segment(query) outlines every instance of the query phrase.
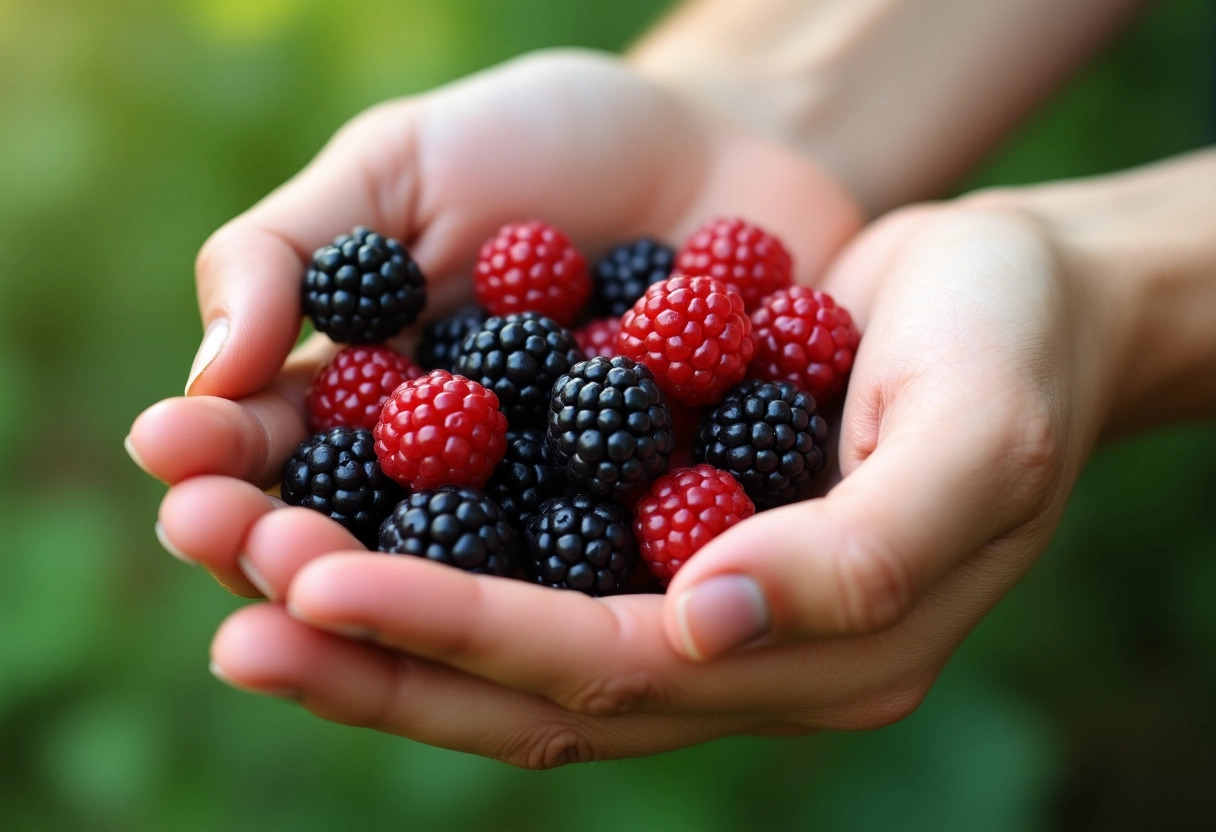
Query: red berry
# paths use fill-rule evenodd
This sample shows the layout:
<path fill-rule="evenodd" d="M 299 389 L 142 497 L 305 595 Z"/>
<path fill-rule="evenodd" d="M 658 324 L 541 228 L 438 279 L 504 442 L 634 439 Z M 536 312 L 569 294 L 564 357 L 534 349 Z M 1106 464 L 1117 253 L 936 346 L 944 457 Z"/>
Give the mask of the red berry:
<path fill-rule="evenodd" d="M 591 290 L 591 280 L 585 260 L 561 231 L 538 221 L 507 224 L 482 246 L 474 271 L 474 285 L 477 302 L 493 315 L 500 316 L 518 312 L 535 311 L 566 326 L 571 324 L 587 300 Z"/>
<path fill-rule="evenodd" d="M 736 218 L 720 218 L 709 221 L 692 235 L 677 254 L 675 270 L 680 274 L 715 277 L 725 282 L 741 295 L 748 311 L 754 310 L 767 295 L 792 285 L 792 259 L 779 239 L 756 226 Z"/>
<path fill-rule="evenodd" d="M 685 404 L 696 405 L 715 402 L 730 386 L 743 379 L 755 349 L 750 323 L 739 294 L 714 278 L 675 276 L 653 285 L 622 318 L 617 347 L 619 353 L 647 366 L 655 376 L 658 384 L 669 397 Z"/>
<path fill-rule="evenodd" d="M 482 487 L 505 454 L 507 423 L 494 393 L 476 382 L 443 370 L 436 370 L 402 385 L 386 401 L 374 431 L 376 453 L 384 473 L 399 483 L 415 490 L 450 485 Z"/>
<path fill-rule="evenodd" d="M 730 474 L 706 463 L 694 467 L 677 469 L 655 481 L 649 491 L 635 506 L 635 530 L 641 556 L 652 573 L 666 585 L 686 561 L 708 542 L 727 529 L 755 513 L 754 505 L 745 493 L 741 484 Z"/>
<path fill-rule="evenodd" d="M 751 316 L 757 347 L 750 369 L 752 377 L 772 381 L 786 381 L 809 393 L 821 404 L 833 400 L 843 390 L 860 341 L 860 334 L 848 311 L 837 304 L 827 293 L 804 286 L 797 286 L 772 294 Z"/>
<path fill-rule="evenodd" d="M 593 320 L 582 327 L 574 331 L 574 335 L 580 348 L 588 358 L 600 357 L 611 358 L 617 354 L 617 338 L 620 328 L 620 318 L 611 317 Z"/>
<path fill-rule="evenodd" d="M 377 346 L 352 346 L 339 351 L 318 374 L 307 394 L 306 405 L 310 430 L 315 433 L 341 427 L 373 429 L 377 423 L 383 404 L 398 386 L 421 375 L 422 370 L 406 357 L 389 348 Z"/>

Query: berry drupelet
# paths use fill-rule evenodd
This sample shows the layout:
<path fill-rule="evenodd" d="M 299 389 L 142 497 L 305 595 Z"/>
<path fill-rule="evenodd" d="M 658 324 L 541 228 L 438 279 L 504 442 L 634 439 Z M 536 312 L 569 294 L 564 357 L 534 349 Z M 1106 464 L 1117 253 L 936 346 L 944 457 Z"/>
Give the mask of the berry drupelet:
<path fill-rule="evenodd" d="M 467 487 L 448 486 L 414 492 L 398 504 L 379 529 L 379 549 L 384 552 L 419 556 L 473 573 L 509 576 L 515 571 L 518 557 L 518 544 L 516 534 L 498 505 L 477 489 Z"/>
<path fill-rule="evenodd" d="M 312 318 L 315 328 L 338 342 L 358 344 L 381 342 L 396 335 L 416 319 L 426 302 L 425 280 L 423 274 L 401 243 L 361 226 L 316 251 L 303 281 L 302 312 Z"/>
<path fill-rule="evenodd" d="M 530 519 L 525 530 L 526 547 L 522 557 L 523 570 L 530 580 L 550 587 L 572 589 L 594 596 L 607 595 L 622 591 L 627 586 L 637 555 L 636 544 L 627 513 L 619 504 L 582 494 L 557 498 L 545 502 L 537 514 Z"/>
<path fill-rule="evenodd" d="M 375 548 L 379 525 L 406 492 L 382 472 L 376 456 L 372 434 L 369 430 L 338 427 L 318 434 L 302 443 L 283 467 L 281 491 L 283 500 L 290 505 L 308 508 L 325 514 L 342 525 L 369 548 Z"/>
<path fill-rule="evenodd" d="M 455 372 L 461 344 L 468 333 L 480 329 L 487 317 L 486 311 L 476 306 L 467 306 L 459 309 L 449 316 L 433 321 L 424 328 L 414 353 L 415 360 L 424 370 L 440 369 Z"/>
<path fill-rule="evenodd" d="M 590 304 L 591 314 L 601 317 L 620 317 L 641 297 L 649 286 L 671 276 L 675 258 L 673 249 L 650 238 L 643 238 L 635 241 L 620 244 L 608 252 L 596 265 L 592 273 L 592 294 Z"/>
<path fill-rule="evenodd" d="M 728 391 L 723 401 L 706 416 L 699 433 L 695 458 L 732 474 L 741 483 L 758 510 L 793 503 L 811 496 L 814 478 L 824 467 L 826 459 L 827 423 L 816 412 L 816 403 L 812 396 L 788 383 L 747 380 Z"/>
<path fill-rule="evenodd" d="M 516 529 L 522 531 L 527 522 L 544 501 L 561 494 L 565 485 L 564 471 L 555 465 L 543 430 L 528 428 L 520 430 L 508 429 L 505 456 L 495 469 L 485 487 L 485 493 L 496 502 Z"/>

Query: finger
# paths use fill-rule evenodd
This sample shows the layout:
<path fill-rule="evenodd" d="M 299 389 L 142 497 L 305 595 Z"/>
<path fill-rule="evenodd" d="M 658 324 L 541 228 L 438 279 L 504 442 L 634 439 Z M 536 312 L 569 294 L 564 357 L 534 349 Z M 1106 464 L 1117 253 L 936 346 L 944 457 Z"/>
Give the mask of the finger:
<path fill-rule="evenodd" d="M 171 488 L 161 503 L 157 526 L 157 536 L 166 549 L 180 559 L 203 566 L 227 589 L 244 597 L 259 597 L 265 593 L 245 573 L 238 562 L 246 535 L 259 519 L 271 513 L 279 504 L 255 487 L 241 480 L 217 476 L 202 476 L 187 480 Z"/>
<path fill-rule="evenodd" d="M 286 508 L 272 513 L 263 513 L 248 529 L 239 558 L 240 567 L 270 600 L 282 600 L 287 594 L 288 587 L 298 571 L 311 561 L 331 552 L 364 550 L 363 545 L 342 526 L 319 512 L 303 508 Z"/>
<path fill-rule="evenodd" d="M 732 733 L 769 729 L 769 721 L 744 717 L 684 719 L 644 715 L 594 719 L 572 713 L 538 696 L 510 690 L 450 669 L 371 645 L 359 644 L 309 627 L 289 618 L 281 608 L 266 604 L 243 609 L 226 620 L 215 636 L 211 651 L 214 671 L 223 680 L 239 688 L 292 698 L 317 715 L 336 722 L 374 728 L 437 746 L 492 757 L 525 768 L 549 768 L 568 763 L 646 755 L 687 746 Z"/>

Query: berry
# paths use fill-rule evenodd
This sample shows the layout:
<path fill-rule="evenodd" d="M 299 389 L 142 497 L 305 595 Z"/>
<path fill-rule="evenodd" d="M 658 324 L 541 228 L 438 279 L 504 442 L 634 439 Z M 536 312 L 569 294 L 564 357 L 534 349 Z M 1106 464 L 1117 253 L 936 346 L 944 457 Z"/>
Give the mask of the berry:
<path fill-rule="evenodd" d="M 551 319 L 534 312 L 487 318 L 481 329 L 467 334 L 461 345 L 456 372 L 481 384 L 496 395 L 501 409 L 512 427 L 543 426 L 553 383 L 584 357 L 572 333 Z"/>
<path fill-rule="evenodd" d="M 560 495 L 565 485 L 564 471 L 554 464 L 552 453 L 547 444 L 545 431 L 528 428 L 521 430 L 507 430 L 506 452 L 485 487 L 486 494 L 498 504 L 515 528 L 522 530 L 528 520 L 545 500 Z"/>
<path fill-rule="evenodd" d="M 577 364 L 554 385 L 548 416 L 548 443 L 554 454 L 555 463 L 565 469 L 571 488 L 597 496 L 627 500 L 640 494 L 666 468 L 674 442 L 671 413 L 652 373 L 645 367 L 623 356 L 599 357 Z"/>
<path fill-rule="evenodd" d="M 650 238 L 644 238 L 616 246 L 597 263 L 592 273 L 593 278 L 591 304 L 593 315 L 620 317 L 638 300 L 649 286 L 671 276 L 674 260 L 674 250 Z"/>
<path fill-rule="evenodd" d="M 567 497 L 557 497 L 545 502 L 537 514 L 530 519 L 525 530 L 526 549 L 522 558 L 524 572 L 530 580 L 547 586 L 577 590 L 593 596 L 613 594 L 627 586 L 636 558 L 636 543 L 625 509 L 614 502 L 600 500 L 585 493 Z"/>
<path fill-rule="evenodd" d="M 474 285 L 477 301 L 493 315 L 505 315 L 519 312 L 534 311 L 551 318 L 565 326 L 574 321 L 590 294 L 591 283 L 585 260 L 561 231 L 537 221 L 508 224 L 482 246 L 474 271 Z"/>
<path fill-rule="evenodd" d="M 609 358 L 617 354 L 617 339 L 620 329 L 620 318 L 602 318 L 591 321 L 573 332 L 583 354 L 588 358 L 599 357 Z"/>
<path fill-rule="evenodd" d="M 676 257 L 676 271 L 681 274 L 710 276 L 724 281 L 742 296 L 747 310 L 755 309 L 766 295 L 792 285 L 792 259 L 778 238 L 756 226 L 736 218 L 720 218 L 708 221 L 686 241 Z"/>
<path fill-rule="evenodd" d="M 837 305 L 828 293 L 798 285 L 773 294 L 751 315 L 757 347 L 750 369 L 752 376 L 773 381 L 787 381 L 810 393 L 822 404 L 835 399 L 844 388 L 860 339 L 860 335 L 848 311 Z"/>
<path fill-rule="evenodd" d="M 316 251 L 304 279 L 302 294 L 303 313 L 312 318 L 315 328 L 340 343 L 375 343 L 391 338 L 416 319 L 426 302 L 425 277 L 401 243 L 361 226 Z"/>
<path fill-rule="evenodd" d="M 317 434 L 302 443 L 283 467 L 281 493 L 283 500 L 289 504 L 319 511 L 342 525 L 369 548 L 375 547 L 379 525 L 404 493 L 381 469 L 376 456 L 373 436 L 369 430 L 338 427 Z"/>
<path fill-rule="evenodd" d="M 505 453 L 507 420 L 499 410 L 496 396 L 475 381 L 440 370 L 435 370 L 402 385 L 386 401 L 374 431 L 376 452 L 385 473 L 399 483 L 415 490 L 450 485 L 483 486 Z"/>
<path fill-rule="evenodd" d="M 451 315 L 432 322 L 424 328 L 415 351 L 415 359 L 424 370 L 440 369 L 455 373 L 460 346 L 465 336 L 471 331 L 480 329 L 487 316 L 484 310 L 475 306 L 467 306 L 458 310 Z"/>
<path fill-rule="evenodd" d="M 379 529 L 379 548 L 382 552 L 420 556 L 474 573 L 509 576 L 515 571 L 518 557 L 517 535 L 498 506 L 477 488 L 446 486 L 436 489 L 426 489 L 414 492 L 398 504 Z"/>
<path fill-rule="evenodd" d="M 622 318 L 617 344 L 619 353 L 645 365 L 653 372 L 659 385 L 668 396 L 685 404 L 696 405 L 715 402 L 728 387 L 743 379 L 755 348 L 750 321 L 744 313 L 742 297 L 714 278 L 675 276 L 652 286 Z"/>
<path fill-rule="evenodd" d="M 341 426 L 372 430 L 377 423 L 383 403 L 400 384 L 418 377 L 422 371 L 406 357 L 386 347 L 374 346 L 352 346 L 339 351 L 317 376 L 307 394 L 306 406 L 310 428 L 315 432 Z"/>
<path fill-rule="evenodd" d="M 812 396 L 788 383 L 748 380 L 729 390 L 724 399 L 706 418 L 699 433 L 695 458 L 732 474 L 741 483 L 758 510 L 795 502 L 809 497 L 814 478 L 824 467 L 826 460 L 827 424 L 821 416 L 816 415 L 816 403 Z"/>
<path fill-rule="evenodd" d="M 641 557 L 651 571 L 665 586 L 686 561 L 710 540 L 755 513 L 755 509 L 740 483 L 730 474 L 705 463 L 694 467 L 678 469 L 656 480 L 649 492 L 636 504 L 634 527 Z"/>

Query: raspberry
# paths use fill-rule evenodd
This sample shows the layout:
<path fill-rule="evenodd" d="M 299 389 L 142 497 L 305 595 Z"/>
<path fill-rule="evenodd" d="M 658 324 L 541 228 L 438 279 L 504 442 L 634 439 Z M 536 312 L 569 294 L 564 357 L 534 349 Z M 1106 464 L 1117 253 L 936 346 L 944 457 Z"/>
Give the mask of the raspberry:
<path fill-rule="evenodd" d="M 844 388 L 860 339 L 860 335 L 848 311 L 837 305 L 827 293 L 804 286 L 795 286 L 773 294 L 751 315 L 757 347 L 750 369 L 752 377 L 776 381 L 787 381 L 812 394 L 821 405 L 835 399 Z"/>
<path fill-rule="evenodd" d="M 545 502 L 538 513 L 530 519 L 525 529 L 526 549 L 522 558 L 524 572 L 531 581 L 552 587 L 577 590 L 593 596 L 613 594 L 626 587 L 636 559 L 637 547 L 626 511 L 620 505 L 583 494 L 567 497 L 557 497 Z"/>
<path fill-rule="evenodd" d="M 441 370 L 435 370 L 402 385 L 386 401 L 374 431 L 376 454 L 385 473 L 399 483 L 415 490 L 450 485 L 483 486 L 505 453 L 507 424 L 494 394 L 476 382 Z"/>
<path fill-rule="evenodd" d="M 586 324 L 573 333 L 583 353 L 587 358 L 600 357 L 609 358 L 617 354 L 617 337 L 620 330 L 620 318 L 599 318 Z"/>
<path fill-rule="evenodd" d="M 493 315 L 504 315 L 533 310 L 566 326 L 574 321 L 590 294 L 591 283 L 585 260 L 561 231 L 537 221 L 508 224 L 482 246 L 474 271 L 474 285 L 477 301 Z"/>
<path fill-rule="evenodd" d="M 816 415 L 816 403 L 812 396 L 788 383 L 748 380 L 729 390 L 724 399 L 706 418 L 699 433 L 695 458 L 730 473 L 739 480 L 759 511 L 810 497 L 814 477 L 824 468 L 826 459 L 827 424 L 821 416 Z"/>
<path fill-rule="evenodd" d="M 678 469 L 656 480 L 649 492 L 636 504 L 634 527 L 641 557 L 651 571 L 665 586 L 686 561 L 709 541 L 727 529 L 755 513 L 755 509 L 740 483 L 728 473 L 705 463 L 694 467 Z"/>
<path fill-rule="evenodd" d="M 591 302 L 592 313 L 598 316 L 620 317 L 638 300 L 649 286 L 671 276 L 674 260 L 674 250 L 650 238 L 644 238 L 619 245 L 610 251 L 596 265 L 592 273 L 593 280 Z"/>
<path fill-rule="evenodd" d="M 508 519 L 516 529 L 522 530 L 528 520 L 545 500 L 560 495 L 565 485 L 564 471 L 554 463 L 552 452 L 547 445 L 545 431 L 529 428 L 521 430 L 508 430 L 506 452 L 485 487 L 485 493 L 499 505 Z"/>
<path fill-rule="evenodd" d="M 708 221 L 686 241 L 676 257 L 676 272 L 687 275 L 703 275 L 717 278 L 725 282 L 742 296 L 747 310 L 755 309 L 766 295 L 791 285 L 792 263 L 791 257 L 778 238 L 756 226 L 736 218 L 721 218 Z"/>
<path fill-rule="evenodd" d="M 540 426 L 544 424 L 553 383 L 584 357 L 571 333 L 551 319 L 533 312 L 487 318 L 481 329 L 467 334 L 461 345 L 456 372 L 479 383 L 493 392 L 511 427 Z"/>
<path fill-rule="evenodd" d="M 374 548 L 380 523 L 404 495 L 403 491 L 383 473 L 377 461 L 373 436 L 369 430 L 338 427 L 320 433 L 303 442 L 283 467 L 281 493 L 283 500 L 289 504 L 319 511 L 341 524 L 369 548 Z"/>
<path fill-rule="evenodd" d="M 415 320 L 426 303 L 425 278 L 401 243 L 361 226 L 315 252 L 303 282 L 302 307 L 304 314 L 312 318 L 315 328 L 340 343 L 377 343 L 394 336 Z"/>
<path fill-rule="evenodd" d="M 450 565 L 472 573 L 509 576 L 515 571 L 518 555 L 517 536 L 498 506 L 482 492 L 470 487 L 446 486 L 441 488 L 416 491 L 400 502 L 384 521 L 379 531 L 379 550 L 388 553 L 414 555 Z"/>
<path fill-rule="evenodd" d="M 572 488 L 598 496 L 627 500 L 638 495 L 666 468 L 674 442 L 670 410 L 651 372 L 623 355 L 610 358 L 599 357 L 577 364 L 554 385 L 548 416 L 548 442 L 557 464 L 565 469 Z"/>
<path fill-rule="evenodd" d="M 407 358 L 388 348 L 376 346 L 352 346 L 339 351 L 317 376 L 307 394 L 306 405 L 310 429 L 316 432 L 340 426 L 373 429 L 377 423 L 383 403 L 400 384 L 418 377 L 422 371 Z"/>
<path fill-rule="evenodd" d="M 675 276 L 652 286 L 622 318 L 617 352 L 646 365 L 654 374 L 659 385 L 669 397 L 685 404 L 696 405 L 715 402 L 728 387 L 743 379 L 755 348 L 750 321 L 744 313 L 742 297 L 714 278 Z"/>
<path fill-rule="evenodd" d="M 475 306 L 466 306 L 448 316 L 432 322 L 424 328 L 414 353 L 416 362 L 425 370 L 440 369 L 455 372 L 461 343 L 468 332 L 480 329 L 487 316 L 484 310 Z"/>

